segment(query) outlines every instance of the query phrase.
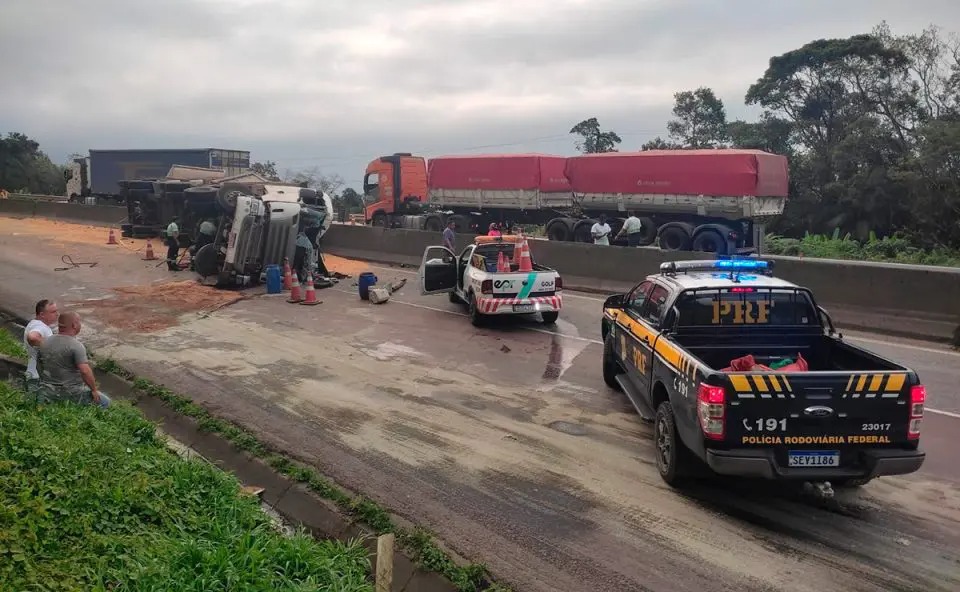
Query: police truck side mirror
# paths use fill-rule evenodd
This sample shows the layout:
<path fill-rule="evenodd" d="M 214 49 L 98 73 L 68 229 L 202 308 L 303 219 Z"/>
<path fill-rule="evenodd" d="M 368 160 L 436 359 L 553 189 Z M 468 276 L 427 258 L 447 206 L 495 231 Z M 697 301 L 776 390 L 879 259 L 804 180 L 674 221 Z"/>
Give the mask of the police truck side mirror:
<path fill-rule="evenodd" d="M 817 308 L 821 319 L 821 323 L 827 330 L 827 334 L 831 336 L 838 335 L 842 340 L 842 334 L 838 334 L 836 330 L 833 322 L 831 317 L 827 311 L 823 307 L 818 305 Z"/>
<path fill-rule="evenodd" d="M 604 301 L 603 308 L 623 308 L 624 294 L 617 294 L 609 297 Z"/>

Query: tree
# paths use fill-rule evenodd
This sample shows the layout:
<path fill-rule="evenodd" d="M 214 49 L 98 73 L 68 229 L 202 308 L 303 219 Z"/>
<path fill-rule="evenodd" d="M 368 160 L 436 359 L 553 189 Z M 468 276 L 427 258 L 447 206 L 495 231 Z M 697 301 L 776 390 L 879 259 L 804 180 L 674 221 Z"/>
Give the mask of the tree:
<path fill-rule="evenodd" d="M 730 145 L 735 148 L 761 150 L 775 154 L 788 155 L 792 154 L 793 150 L 791 142 L 792 126 L 790 122 L 765 112 L 757 122 L 748 122 L 741 120 L 736 120 L 728 124 L 727 129 Z"/>
<path fill-rule="evenodd" d="M 671 150 L 682 149 L 681 145 L 666 141 L 659 136 L 645 143 L 641 147 L 641 151 L 656 150 Z"/>
<path fill-rule="evenodd" d="M 693 91 L 684 91 L 674 94 L 675 104 L 672 112 L 675 118 L 666 124 L 671 139 L 682 147 L 695 149 L 723 147 L 727 142 L 727 125 L 725 109 L 722 102 L 709 87 L 701 87 Z"/>
<path fill-rule="evenodd" d="M 0 188 L 13 192 L 23 192 L 48 195 L 64 195 L 66 189 L 65 168 L 54 164 L 44 152 L 39 149 L 40 144 L 21 133 L 8 133 L 5 138 L 0 139 Z"/>
<path fill-rule="evenodd" d="M 337 174 L 332 174 L 326 175 L 322 173 L 320 168 L 315 166 L 310 168 L 297 171 L 292 171 L 288 170 L 285 175 L 285 181 L 326 193 L 332 197 L 338 196 L 341 189 L 345 184 L 343 178 Z"/>
<path fill-rule="evenodd" d="M 601 131 L 597 118 L 593 117 L 576 124 L 568 133 L 580 136 L 575 145 L 577 150 L 584 154 L 614 152 L 617 152 L 617 147 L 622 141 L 618 134 L 612 131 Z"/>
<path fill-rule="evenodd" d="M 279 181 L 281 180 L 276 168 L 276 162 L 268 160 L 263 162 L 255 162 L 251 164 L 251 170 L 255 173 L 271 181 Z"/>

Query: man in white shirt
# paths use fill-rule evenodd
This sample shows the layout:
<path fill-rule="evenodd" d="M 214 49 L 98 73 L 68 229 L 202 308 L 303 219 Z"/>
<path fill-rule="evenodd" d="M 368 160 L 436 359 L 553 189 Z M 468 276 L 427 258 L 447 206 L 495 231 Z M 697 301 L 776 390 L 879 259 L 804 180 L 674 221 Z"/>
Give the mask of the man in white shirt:
<path fill-rule="evenodd" d="M 42 299 L 35 304 L 35 318 L 28 323 L 24 330 L 23 342 L 28 355 L 28 362 L 26 374 L 29 379 L 38 379 L 37 360 L 38 349 L 47 338 L 53 335 L 52 327 L 56 325 L 58 320 L 58 311 L 56 303 L 50 300 Z"/>
<path fill-rule="evenodd" d="M 629 247 L 636 247 L 640 245 L 642 236 L 642 222 L 633 212 L 629 212 L 628 217 L 625 221 L 621 229 L 616 236 L 614 241 L 622 235 L 626 235 Z"/>
<path fill-rule="evenodd" d="M 594 240 L 594 244 L 599 245 L 609 245 L 609 235 L 611 232 L 611 227 L 607 224 L 605 215 L 601 214 L 599 217 L 598 222 L 591 227 L 591 235 Z"/>

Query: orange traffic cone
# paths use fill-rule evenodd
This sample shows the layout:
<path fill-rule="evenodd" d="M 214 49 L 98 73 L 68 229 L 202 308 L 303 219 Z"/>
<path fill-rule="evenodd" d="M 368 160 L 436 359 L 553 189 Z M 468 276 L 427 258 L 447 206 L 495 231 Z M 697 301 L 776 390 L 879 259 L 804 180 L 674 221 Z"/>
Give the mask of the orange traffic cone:
<path fill-rule="evenodd" d="M 521 243 L 521 256 L 518 269 L 519 272 L 533 272 L 531 253 L 526 239 L 523 239 Z"/>
<path fill-rule="evenodd" d="M 115 245 L 119 244 L 116 238 L 113 228 L 112 227 L 109 229 L 108 240 L 106 244 L 111 245 Z"/>
<path fill-rule="evenodd" d="M 157 258 L 155 254 L 153 249 L 151 240 L 148 237 L 146 244 L 145 255 L 143 260 L 147 261 L 156 260 Z"/>
<path fill-rule="evenodd" d="M 286 302 L 293 303 L 299 303 L 302 299 L 301 291 L 298 276 L 295 274 L 293 274 L 291 288 L 290 297 Z"/>
<path fill-rule="evenodd" d="M 285 291 L 291 290 L 292 284 L 292 271 L 289 262 L 288 258 L 284 257 L 284 266 L 283 289 Z"/>
<path fill-rule="evenodd" d="M 503 251 L 498 254 L 497 268 L 497 272 L 510 272 L 510 267 Z"/>
<path fill-rule="evenodd" d="M 316 296 L 315 287 L 312 273 L 308 273 L 306 280 L 305 293 L 305 299 L 299 303 L 303 305 L 316 305 L 321 303 Z"/>

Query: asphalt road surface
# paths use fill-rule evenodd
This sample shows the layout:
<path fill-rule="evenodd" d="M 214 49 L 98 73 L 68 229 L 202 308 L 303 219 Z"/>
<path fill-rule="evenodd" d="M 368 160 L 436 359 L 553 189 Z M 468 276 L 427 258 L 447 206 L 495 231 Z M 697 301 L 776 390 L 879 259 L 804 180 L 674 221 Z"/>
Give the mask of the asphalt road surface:
<path fill-rule="evenodd" d="M 141 310 L 100 301 L 113 287 L 164 282 L 175 276 L 127 249 L 10 232 L 9 223 L 0 225 L 0 304 L 21 314 L 32 314 L 32 302 L 49 296 L 85 315 L 84 338 L 93 351 L 189 396 L 220 415 L 248 427 L 270 444 L 309 462 L 347 488 L 363 493 L 433 532 L 463 556 L 486 563 L 496 577 L 522 591 L 674 591 L 731 590 L 951 591 L 960 589 L 960 469 L 955 460 L 955 441 L 960 432 L 960 356 L 937 346 L 866 335 L 851 336 L 861 344 L 916 369 L 927 386 L 930 407 L 921 442 L 929 457 L 920 473 L 878 480 L 857 491 L 841 491 L 835 504 L 822 504 L 793 490 L 761 483 L 730 480 L 708 481 L 681 493 L 664 485 L 655 470 L 650 426 L 640 421 L 620 395 L 604 387 L 600 371 L 600 296 L 568 292 L 556 329 L 525 318 L 476 330 L 447 297 L 420 297 L 409 270 L 376 268 L 381 282 L 406 277 L 409 284 L 381 307 L 361 302 L 349 280 L 318 293 L 323 303 L 315 308 L 287 304 L 282 297 L 249 292 L 251 297 L 214 312 L 186 312 L 190 307 L 142 298 L 142 315 L 168 314 L 172 326 L 151 332 L 138 331 L 116 313 Z M 58 271 L 63 253 L 99 265 Z"/>

